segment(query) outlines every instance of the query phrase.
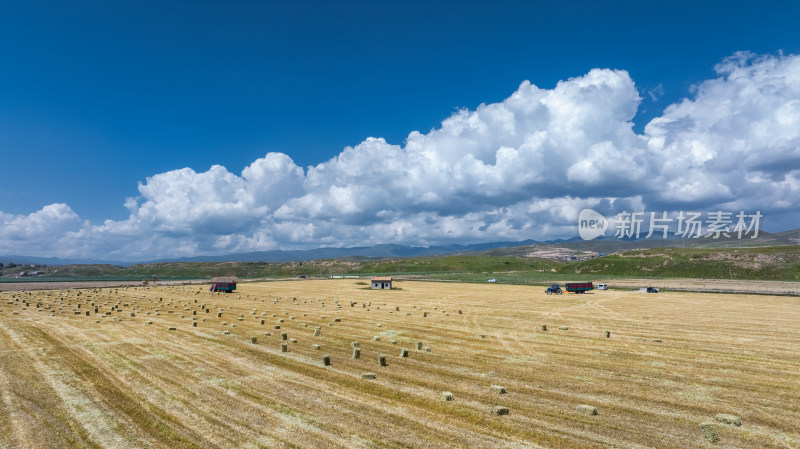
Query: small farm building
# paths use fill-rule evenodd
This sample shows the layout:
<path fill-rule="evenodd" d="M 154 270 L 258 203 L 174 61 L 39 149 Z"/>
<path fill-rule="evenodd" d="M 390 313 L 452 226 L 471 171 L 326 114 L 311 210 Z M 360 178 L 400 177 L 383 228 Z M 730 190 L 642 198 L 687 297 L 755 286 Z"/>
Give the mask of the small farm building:
<path fill-rule="evenodd" d="M 372 289 L 392 289 L 392 277 L 373 277 L 371 280 Z"/>

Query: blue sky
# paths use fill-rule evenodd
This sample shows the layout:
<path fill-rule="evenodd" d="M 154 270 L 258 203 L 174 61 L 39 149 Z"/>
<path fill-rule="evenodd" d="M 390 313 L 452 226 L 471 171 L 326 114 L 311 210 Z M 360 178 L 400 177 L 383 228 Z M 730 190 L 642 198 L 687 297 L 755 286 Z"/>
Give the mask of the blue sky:
<path fill-rule="evenodd" d="M 48 256 L 79 256 L 129 259 L 252 250 L 389 243 L 428 244 L 574 236 L 575 208 L 668 210 L 760 207 L 767 197 L 765 228 L 776 231 L 798 227 L 791 197 L 796 188 L 797 136 L 791 133 L 767 139 L 756 129 L 715 150 L 715 132 L 737 123 L 753 104 L 771 104 L 748 123 L 777 119 L 768 112 L 784 106 L 785 129 L 795 128 L 796 54 L 800 54 L 799 7 L 793 2 L 541 2 L 405 1 L 365 2 L 60 2 L 10 1 L 0 3 L 0 147 L 4 170 L 0 192 L 0 252 Z M 506 108 L 521 134 L 549 133 L 550 143 L 526 153 L 533 143 L 523 138 L 503 140 L 509 127 L 499 122 L 491 105 L 504 105 L 515 93 L 548 106 L 547 124 L 536 113 L 520 126 L 523 109 Z M 734 180 L 714 178 L 728 168 L 722 160 L 725 149 L 766 155 L 738 174 L 757 183 L 740 193 Z M 553 122 L 555 104 L 565 100 L 616 121 L 599 123 Z M 621 173 L 599 171 L 604 179 L 566 179 L 605 150 L 604 160 L 633 165 Z M 519 152 L 516 169 L 533 175 L 511 182 L 498 163 L 502 146 Z M 563 150 L 552 136 L 569 124 L 571 134 L 584 136 L 583 149 Z M 494 137 L 474 139 L 462 132 L 470 114 Z M 571 79 L 611 89 L 601 99 L 585 84 L 575 99 L 569 91 Z M 775 98 L 741 100 L 765 83 L 779 92 Z M 712 105 L 730 104 L 731 97 L 743 101 L 722 120 Z M 753 79 L 751 89 L 735 88 L 734 75 Z M 698 125 L 712 115 L 716 121 L 698 138 Z M 564 175 L 550 181 L 540 165 Z M 538 89 L 537 93 L 520 87 L 525 80 Z M 676 130 L 689 116 L 695 125 Z M 785 79 L 783 91 L 769 80 Z M 667 159 L 679 165 L 666 173 Z M 666 148 L 653 147 L 666 136 Z M 646 133 L 646 124 L 663 119 Z M 692 150 L 700 141 L 711 146 Z M 433 177 L 447 182 L 426 184 Z"/>

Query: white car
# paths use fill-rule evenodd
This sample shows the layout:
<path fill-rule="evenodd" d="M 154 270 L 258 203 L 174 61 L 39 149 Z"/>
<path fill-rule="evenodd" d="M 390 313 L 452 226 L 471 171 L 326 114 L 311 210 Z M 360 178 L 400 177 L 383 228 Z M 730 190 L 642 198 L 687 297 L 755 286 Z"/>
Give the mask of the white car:
<path fill-rule="evenodd" d="M 494 278 L 490 279 L 486 282 L 495 283 L 498 281 Z"/>
<path fill-rule="evenodd" d="M 604 283 L 599 283 L 597 286 L 598 290 L 606 290 L 608 289 L 608 285 Z"/>

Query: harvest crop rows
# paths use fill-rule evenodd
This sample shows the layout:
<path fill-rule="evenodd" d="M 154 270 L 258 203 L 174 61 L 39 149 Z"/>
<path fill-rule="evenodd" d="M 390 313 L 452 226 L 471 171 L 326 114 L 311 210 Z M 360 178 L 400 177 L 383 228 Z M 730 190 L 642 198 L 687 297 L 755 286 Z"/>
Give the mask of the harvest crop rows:
<path fill-rule="evenodd" d="M 796 297 L 672 292 L 655 295 L 619 290 L 597 291 L 582 295 L 546 296 L 541 287 L 417 282 L 398 282 L 394 290 L 374 290 L 353 280 L 241 283 L 236 294 L 209 293 L 205 285 L 0 292 L 0 447 L 168 447 L 172 448 L 339 447 L 581 447 L 710 447 L 714 438 L 725 448 L 800 447 L 800 324 Z M 741 419 L 739 426 L 714 417 L 720 414 Z"/>

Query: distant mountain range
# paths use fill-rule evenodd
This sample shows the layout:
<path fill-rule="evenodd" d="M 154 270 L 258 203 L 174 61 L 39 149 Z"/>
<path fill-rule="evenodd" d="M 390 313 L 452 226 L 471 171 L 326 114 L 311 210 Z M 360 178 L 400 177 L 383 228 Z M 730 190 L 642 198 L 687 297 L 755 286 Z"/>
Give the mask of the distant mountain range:
<path fill-rule="evenodd" d="M 279 263 L 292 262 L 303 262 L 313 260 L 354 258 L 361 259 L 374 259 L 401 258 L 442 255 L 455 253 L 476 252 L 502 247 L 531 245 L 538 242 L 531 240 L 517 242 L 497 242 L 466 245 L 448 245 L 424 247 L 384 244 L 365 247 L 335 248 L 323 248 L 304 250 L 277 250 L 177 258 L 168 258 L 156 260 L 135 262 L 127 262 L 89 259 L 72 259 L 52 257 L 37 257 L 14 255 L 8 255 L 0 256 L 0 262 L 5 263 L 48 265 L 103 264 L 122 266 L 128 266 L 136 264 L 171 262 L 261 262 Z"/>
<path fill-rule="evenodd" d="M 800 244 L 800 228 L 776 233 L 760 231 L 757 239 L 745 238 L 741 240 L 734 238 L 708 239 L 640 239 L 636 240 L 608 237 L 587 241 L 582 240 L 578 237 L 540 242 L 533 240 L 514 242 L 497 242 L 463 245 L 456 244 L 424 247 L 384 244 L 362 247 L 338 248 L 323 248 L 303 250 L 277 250 L 164 259 L 135 262 L 126 262 L 80 258 L 72 259 L 65 258 L 10 255 L 0 256 L 0 262 L 5 263 L 48 265 L 98 264 L 126 266 L 142 263 L 181 262 L 262 262 L 279 263 L 331 259 L 378 259 L 418 257 L 477 252 L 499 255 L 524 256 L 530 251 L 532 245 L 549 245 L 584 251 L 592 251 L 600 253 L 611 253 L 627 249 L 657 247 L 704 247 L 769 246 L 796 245 Z"/>
<path fill-rule="evenodd" d="M 84 265 L 95 264 L 103 264 L 123 266 L 129 266 L 133 263 L 83 258 L 69 258 L 47 257 L 12 255 L 2 255 L 0 258 L 0 263 L 7 265 L 10 263 L 14 263 L 18 265 L 46 265 L 50 266 L 67 265 L 75 265 L 80 264 Z"/>
<path fill-rule="evenodd" d="M 366 247 L 334 248 L 322 248 L 306 250 L 279 250 L 239 253 L 216 256 L 199 256 L 175 259 L 167 259 L 152 261 L 152 263 L 165 262 L 216 262 L 220 261 L 243 262 L 272 262 L 276 263 L 293 262 L 300 262 L 313 260 L 353 258 L 368 259 L 403 258 L 441 255 L 454 253 L 473 252 L 508 246 L 520 246 L 529 245 L 538 242 L 531 240 L 519 242 L 498 242 L 468 245 L 451 245 L 420 247 L 389 244 L 383 244 Z"/>
<path fill-rule="evenodd" d="M 800 228 L 776 233 L 760 231 L 758 237 L 754 239 L 747 237 L 740 239 L 736 238 L 734 234 L 727 238 L 723 236 L 717 239 L 710 238 L 684 239 L 672 235 L 665 239 L 622 239 L 609 236 L 588 241 L 577 239 L 567 242 L 556 243 L 548 242 L 536 243 L 531 245 L 500 247 L 484 250 L 483 253 L 495 256 L 525 257 L 530 255 L 534 250 L 538 250 L 544 247 L 558 247 L 576 251 L 593 252 L 603 255 L 620 251 L 644 248 L 680 247 L 687 248 L 726 248 L 800 245 Z"/>

